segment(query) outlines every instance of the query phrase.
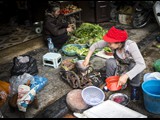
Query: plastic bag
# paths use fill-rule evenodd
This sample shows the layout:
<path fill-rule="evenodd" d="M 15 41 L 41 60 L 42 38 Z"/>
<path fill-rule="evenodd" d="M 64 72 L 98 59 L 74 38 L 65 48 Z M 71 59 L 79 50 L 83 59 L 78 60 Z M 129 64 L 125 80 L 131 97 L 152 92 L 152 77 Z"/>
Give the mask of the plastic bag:
<path fill-rule="evenodd" d="M 154 80 L 160 80 L 160 72 L 153 72 L 151 73 L 146 73 L 143 78 L 143 81 Z"/>
<path fill-rule="evenodd" d="M 7 99 L 8 94 L 7 94 L 5 90 L 0 86 L 0 107 L 2 107 L 6 101 Z"/>
<path fill-rule="evenodd" d="M 28 105 L 33 102 L 34 98 L 35 98 L 36 92 L 35 88 L 34 88 L 30 90 L 30 87 L 26 85 L 20 85 L 18 88 L 18 96 L 17 103 L 19 111 L 26 112 Z"/>
<path fill-rule="evenodd" d="M 25 74 L 17 76 L 13 76 L 9 79 L 10 85 L 10 94 L 9 95 L 11 96 L 17 93 L 18 93 L 18 89 L 19 85 L 21 85 L 26 84 L 29 79 L 32 83 L 34 81 L 34 77 L 31 75 L 27 73 L 23 73 Z"/>
<path fill-rule="evenodd" d="M 38 73 L 38 71 L 36 59 L 35 59 L 32 57 L 28 55 L 20 55 L 22 56 L 14 57 L 13 62 L 13 67 L 11 69 L 11 76 L 15 76 L 16 74 L 16 76 L 21 75 L 24 73 L 28 73 L 32 75 L 37 75 Z"/>
<path fill-rule="evenodd" d="M 36 88 L 36 92 L 38 92 L 43 89 L 46 84 L 47 84 L 48 80 L 47 78 L 36 75 L 35 77 L 34 75 L 34 80 L 35 81 L 31 82 L 31 87 L 30 85 L 31 89 L 35 87 Z"/>
<path fill-rule="evenodd" d="M 10 93 L 10 84 L 8 82 L 2 81 L 0 79 L 0 107 L 2 107 L 6 101 L 7 98 L 9 93 Z"/>
<path fill-rule="evenodd" d="M 160 72 L 160 59 L 156 60 L 153 64 L 153 67 L 155 71 L 156 72 Z"/>

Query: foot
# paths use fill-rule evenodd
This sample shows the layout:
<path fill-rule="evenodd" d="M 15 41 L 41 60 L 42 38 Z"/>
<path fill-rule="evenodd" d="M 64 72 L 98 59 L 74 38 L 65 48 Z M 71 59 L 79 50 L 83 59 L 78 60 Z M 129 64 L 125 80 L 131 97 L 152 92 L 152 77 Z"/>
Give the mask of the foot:
<path fill-rule="evenodd" d="M 56 48 L 54 48 L 54 52 L 57 53 L 58 51 L 58 49 Z"/>

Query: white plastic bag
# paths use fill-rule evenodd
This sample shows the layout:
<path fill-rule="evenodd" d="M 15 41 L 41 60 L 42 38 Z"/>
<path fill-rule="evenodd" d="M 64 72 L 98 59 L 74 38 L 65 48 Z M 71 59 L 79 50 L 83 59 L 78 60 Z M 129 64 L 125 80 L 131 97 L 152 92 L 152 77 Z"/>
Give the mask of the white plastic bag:
<path fill-rule="evenodd" d="M 34 88 L 30 90 L 30 87 L 26 85 L 20 85 L 18 89 L 18 95 L 17 104 L 19 111 L 26 112 L 28 105 L 33 102 L 34 99 L 36 94 L 36 88 Z"/>
<path fill-rule="evenodd" d="M 143 81 L 154 80 L 160 80 L 160 72 L 153 72 L 151 73 L 146 73 L 143 78 Z"/>
<path fill-rule="evenodd" d="M 10 96 L 14 95 L 14 94 L 18 93 L 18 89 L 19 85 L 21 85 L 26 84 L 29 79 L 32 83 L 34 81 L 34 77 L 31 75 L 27 73 L 22 74 L 24 75 L 14 76 L 13 76 L 9 79 L 11 91 L 9 95 Z"/>

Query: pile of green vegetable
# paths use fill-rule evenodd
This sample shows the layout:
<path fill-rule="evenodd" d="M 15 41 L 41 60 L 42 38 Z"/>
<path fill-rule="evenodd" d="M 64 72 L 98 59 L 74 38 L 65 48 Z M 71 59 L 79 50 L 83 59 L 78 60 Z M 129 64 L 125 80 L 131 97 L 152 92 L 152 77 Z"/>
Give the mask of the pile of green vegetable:
<path fill-rule="evenodd" d="M 67 52 L 75 52 L 80 49 L 76 46 L 69 45 L 67 46 L 63 49 Z"/>
<path fill-rule="evenodd" d="M 103 36 L 108 30 L 103 29 L 100 25 L 96 24 L 88 23 L 82 23 L 79 28 L 76 29 L 72 34 L 70 40 L 66 43 L 69 44 L 86 44 L 91 45 L 96 42 L 102 39 Z"/>

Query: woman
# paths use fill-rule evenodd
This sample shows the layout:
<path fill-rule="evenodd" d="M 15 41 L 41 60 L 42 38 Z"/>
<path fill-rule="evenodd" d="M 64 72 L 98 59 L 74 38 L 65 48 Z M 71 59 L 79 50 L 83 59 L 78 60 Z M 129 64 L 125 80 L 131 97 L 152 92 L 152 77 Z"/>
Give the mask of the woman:
<path fill-rule="evenodd" d="M 47 38 L 51 37 L 52 39 L 52 41 L 54 45 L 57 49 L 61 49 L 61 48 L 66 42 L 69 38 L 70 37 L 66 34 L 69 32 L 72 32 L 73 31 L 72 27 L 68 24 L 64 16 L 65 15 L 60 14 L 60 5 L 56 4 L 50 4 L 48 9 L 46 10 L 44 24 L 44 38 L 46 42 L 47 43 L 48 43 Z"/>
<path fill-rule="evenodd" d="M 133 41 L 128 39 L 128 35 L 127 31 L 120 28 L 117 28 L 113 26 L 114 27 L 110 28 L 108 32 L 103 36 L 103 40 L 99 41 L 91 46 L 87 56 L 86 57 L 83 63 L 86 67 L 89 63 L 90 58 L 96 48 L 102 48 L 108 46 L 113 50 L 114 54 L 114 58 L 107 59 L 106 64 L 106 78 L 110 76 L 118 75 L 120 76 L 117 87 L 119 86 L 126 85 L 127 81 L 129 80 L 131 87 L 131 100 L 136 101 L 134 100 L 139 100 L 139 93 L 140 81 L 142 72 L 146 67 L 146 66 L 145 62 L 137 45 L 136 42 Z"/>

